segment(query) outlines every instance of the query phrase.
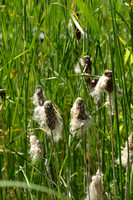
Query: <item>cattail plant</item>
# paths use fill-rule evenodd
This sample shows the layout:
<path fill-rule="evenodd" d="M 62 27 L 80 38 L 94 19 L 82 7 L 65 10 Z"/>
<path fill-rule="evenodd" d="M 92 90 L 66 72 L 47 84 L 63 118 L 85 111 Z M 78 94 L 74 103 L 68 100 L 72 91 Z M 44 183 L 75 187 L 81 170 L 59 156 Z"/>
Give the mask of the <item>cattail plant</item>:
<path fill-rule="evenodd" d="M 44 91 L 43 93 L 42 89 L 40 85 L 37 85 L 35 88 L 35 92 L 33 96 L 33 104 L 37 107 L 39 107 L 35 109 L 40 110 L 41 110 L 40 106 L 43 106 L 44 102 Z M 48 161 L 48 157 L 47 142 L 46 137 L 46 133 L 44 130 L 44 139 L 46 154 L 47 159 Z M 51 176 L 48 162 L 47 163 L 48 174 L 51 179 Z M 40 117 L 38 116 L 37 116 L 38 118 Z"/>
<path fill-rule="evenodd" d="M 90 183 L 89 190 L 89 191 L 91 193 L 87 194 L 87 196 L 85 200 L 89 200 L 87 199 L 94 200 L 103 200 L 103 175 L 98 168 L 96 175 L 92 177 L 92 182 Z M 90 194 L 90 199 L 89 197 Z"/>
<path fill-rule="evenodd" d="M 52 140 L 54 153 L 55 161 L 56 171 L 58 184 L 59 190 L 60 193 L 60 188 L 59 175 L 57 167 L 56 153 L 55 148 L 55 142 L 56 142 L 61 138 L 61 134 L 63 125 L 61 121 L 61 117 L 58 111 L 57 111 L 52 103 L 53 102 L 46 100 L 43 106 L 39 106 L 35 108 L 34 115 L 34 119 L 39 122 L 40 125 L 46 127 L 46 133 L 50 136 Z"/>
<path fill-rule="evenodd" d="M 39 85 L 38 84 L 35 88 L 35 94 L 33 96 L 33 104 L 36 106 L 42 106 L 44 103 L 44 95 L 42 89 L 43 88 Z"/>
<path fill-rule="evenodd" d="M 80 97 L 78 97 L 74 103 L 72 108 L 71 111 L 72 118 L 71 122 L 70 126 L 71 124 L 71 132 L 73 136 L 74 136 L 77 131 L 79 133 L 77 133 L 78 135 L 82 134 L 83 144 L 84 155 L 85 169 L 86 177 L 87 181 L 88 195 L 89 193 L 89 180 L 87 167 L 86 156 L 85 147 L 84 132 L 86 128 L 90 126 L 91 122 L 91 119 L 86 113 L 84 100 Z"/>
<path fill-rule="evenodd" d="M 51 185 L 47 175 L 47 170 L 46 172 L 45 164 L 43 162 L 43 154 L 42 145 L 41 141 L 36 137 L 38 136 L 32 135 L 30 137 L 30 151 L 29 151 L 31 158 L 34 163 L 40 160 L 42 161 L 44 169 L 45 174 L 48 184 L 50 191 L 51 189 Z M 53 200 L 54 200 L 53 196 L 51 195 L 50 194 L 50 199 Z M 51 191 L 50 192 L 51 194 Z"/>
<path fill-rule="evenodd" d="M 113 128 L 112 115 L 115 115 L 114 104 L 114 95 L 113 86 L 112 71 L 110 70 L 105 70 L 103 75 L 101 76 L 96 85 L 94 89 L 92 90 L 91 94 L 96 100 L 97 105 L 98 103 L 98 102 L 101 96 L 102 92 L 106 91 L 105 92 L 107 93 L 108 103 L 107 101 L 106 105 L 109 104 L 110 108 L 110 121 L 111 127 L 110 125 L 111 129 L 111 138 L 112 154 L 112 158 L 113 170 L 114 186 L 114 191 L 115 199 L 117 199 L 116 190 L 115 175 L 114 158 L 114 152 L 113 135 Z M 116 83 L 116 90 L 117 94 L 121 94 L 121 91 L 118 85 Z"/>

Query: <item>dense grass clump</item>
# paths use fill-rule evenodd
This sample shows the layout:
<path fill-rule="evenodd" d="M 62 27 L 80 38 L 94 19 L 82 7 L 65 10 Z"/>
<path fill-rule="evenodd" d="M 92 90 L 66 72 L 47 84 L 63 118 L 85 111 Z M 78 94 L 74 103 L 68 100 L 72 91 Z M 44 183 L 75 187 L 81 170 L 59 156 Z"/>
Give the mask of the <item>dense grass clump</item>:
<path fill-rule="evenodd" d="M 66 0 L 54 1 L 32 0 L 14 1 L 2 0 L 0 8 L 0 127 L 0 199 L 68 199 L 81 200 L 124 199 L 133 200 L 133 170 L 132 163 L 133 139 L 132 137 L 133 127 L 133 6 L 132 1 L 128 0 L 107 1 L 103 0 L 86 1 L 78 0 L 72 1 Z M 73 103 L 79 100 L 77 104 Z"/>

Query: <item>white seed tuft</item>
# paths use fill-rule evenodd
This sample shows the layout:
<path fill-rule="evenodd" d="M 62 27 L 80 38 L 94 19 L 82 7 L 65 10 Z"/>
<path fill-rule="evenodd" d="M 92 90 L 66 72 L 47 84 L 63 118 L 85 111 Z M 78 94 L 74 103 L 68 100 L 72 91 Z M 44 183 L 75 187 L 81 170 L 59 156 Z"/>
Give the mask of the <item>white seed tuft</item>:
<path fill-rule="evenodd" d="M 41 142 L 36 136 L 32 135 L 30 137 L 30 144 L 31 148 L 30 146 L 30 151 L 29 151 L 32 161 L 35 162 L 39 160 L 40 160 L 40 159 L 42 155 L 42 146 Z"/>
<path fill-rule="evenodd" d="M 90 184 L 89 189 L 90 195 L 88 193 L 86 199 L 84 200 L 88 200 L 89 199 L 88 196 L 90 196 L 90 199 L 91 200 L 102 200 L 103 198 L 103 175 L 99 170 L 98 168 L 96 175 L 92 177 L 92 182 Z"/>
<path fill-rule="evenodd" d="M 91 122 L 91 118 L 86 114 L 84 100 L 80 97 L 78 97 L 74 103 L 72 108 L 71 109 L 71 113 L 72 119 L 70 124 L 71 128 L 71 132 L 73 136 L 74 136 L 77 131 L 79 136 L 80 134 L 81 136 L 81 127 L 85 127 L 85 128 L 90 126 Z"/>

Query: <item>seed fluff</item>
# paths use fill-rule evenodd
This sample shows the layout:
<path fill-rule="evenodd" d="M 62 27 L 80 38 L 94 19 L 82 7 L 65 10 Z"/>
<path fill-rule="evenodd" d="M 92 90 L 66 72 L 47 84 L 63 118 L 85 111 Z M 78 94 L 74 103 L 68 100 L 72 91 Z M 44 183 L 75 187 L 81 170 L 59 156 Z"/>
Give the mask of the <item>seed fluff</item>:
<path fill-rule="evenodd" d="M 42 146 L 41 142 L 36 136 L 32 135 L 30 137 L 30 151 L 29 151 L 32 161 L 35 162 L 41 159 L 42 153 L 43 153 L 42 150 Z"/>
<path fill-rule="evenodd" d="M 110 95 L 110 99 L 112 107 L 112 115 L 116 114 L 114 112 L 115 105 L 114 96 L 113 86 L 112 71 L 110 70 L 105 70 L 103 75 L 101 76 L 96 85 L 93 89 L 92 87 L 91 93 L 90 93 L 92 97 L 94 97 L 96 101 L 97 104 L 100 99 L 101 95 L 104 91 L 107 93 L 107 102 L 104 104 L 107 106 L 109 106 L 109 97 Z M 117 94 L 121 94 L 122 92 L 117 83 L 116 86 L 116 92 Z"/>
<path fill-rule="evenodd" d="M 91 119 L 86 113 L 86 111 L 84 101 L 81 97 L 78 97 L 75 101 L 72 108 L 71 109 L 71 113 L 72 119 L 70 124 L 71 128 L 71 132 L 73 136 L 74 136 L 77 131 L 79 136 L 80 134 L 81 136 L 81 127 L 89 127 L 91 123 Z"/>
<path fill-rule="evenodd" d="M 90 200 L 103 200 L 103 175 L 99 170 L 98 168 L 96 175 L 95 174 L 92 178 L 92 182 L 90 184 L 89 188 L 90 194 Z M 88 199 L 89 194 L 87 194 L 87 196 L 85 200 L 88 200 L 89 198 Z"/>

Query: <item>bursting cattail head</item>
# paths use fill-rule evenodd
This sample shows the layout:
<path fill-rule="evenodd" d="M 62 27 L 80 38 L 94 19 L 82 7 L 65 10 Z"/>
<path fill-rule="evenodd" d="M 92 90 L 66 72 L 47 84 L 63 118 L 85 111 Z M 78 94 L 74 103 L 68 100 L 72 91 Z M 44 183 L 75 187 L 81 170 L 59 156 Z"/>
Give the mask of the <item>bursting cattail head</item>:
<path fill-rule="evenodd" d="M 35 93 L 33 97 L 33 104 L 36 106 L 42 106 L 44 103 L 44 95 L 42 89 L 43 88 L 39 85 L 38 84 L 35 88 Z"/>
<path fill-rule="evenodd" d="M 111 95 L 112 94 L 113 96 L 113 86 L 112 71 L 110 70 L 105 70 L 103 75 L 101 76 L 93 90 L 91 91 L 91 95 L 93 98 L 94 96 L 96 100 L 96 104 L 98 102 L 101 96 L 102 92 L 104 92 L 104 91 Z M 121 92 L 121 90 L 120 90 L 118 85 L 116 83 L 116 91 L 119 95 Z"/>
<path fill-rule="evenodd" d="M 128 165 L 128 152 L 127 143 L 126 141 L 124 149 L 121 151 L 121 162 L 123 167 L 127 167 Z M 133 161 L 133 131 L 128 138 L 129 150 L 129 161 L 131 165 Z M 116 162 L 117 162 L 118 165 L 119 163 L 119 157 Z"/>
<path fill-rule="evenodd" d="M 32 135 L 30 137 L 30 151 L 29 151 L 32 161 L 35 162 L 41 159 L 42 155 L 43 154 L 41 141 L 36 137 L 37 136 Z"/>
<path fill-rule="evenodd" d="M 74 136 L 77 131 L 77 129 L 82 127 L 83 126 L 87 127 L 88 126 L 89 126 L 91 121 L 90 117 L 86 114 L 85 104 L 83 99 L 80 97 L 78 97 L 74 103 L 72 108 L 71 109 L 71 114 L 72 118 L 70 126 L 71 125 L 72 136 L 73 134 Z M 81 128 L 78 132 L 80 133 L 81 132 Z"/>
<path fill-rule="evenodd" d="M 103 175 L 99 170 L 98 168 L 96 175 L 92 177 L 92 182 L 90 184 L 89 188 L 90 196 L 90 200 L 102 200 L 103 198 Z M 88 194 L 86 198 L 85 200 L 88 200 Z"/>
<path fill-rule="evenodd" d="M 81 72 L 80 65 L 81 63 L 81 66 L 83 70 L 84 73 L 87 74 L 91 74 L 91 70 L 92 62 L 90 56 L 86 55 L 84 56 L 82 57 L 84 58 L 80 58 L 80 63 L 79 65 L 79 63 L 75 66 L 75 70 L 74 68 L 76 74 L 81 74 Z"/>
<path fill-rule="evenodd" d="M 47 130 L 47 132 L 46 133 L 51 136 L 51 131 L 53 131 L 54 140 L 57 141 L 61 138 L 61 134 L 63 125 L 61 119 L 61 117 L 59 113 L 55 108 L 51 101 L 47 101 L 49 100 L 45 101 L 44 105 L 43 106 L 39 106 L 35 108 L 34 112 L 34 116 L 33 119 L 37 121 L 42 126 L 40 127 L 45 126 L 46 126 Z"/>

